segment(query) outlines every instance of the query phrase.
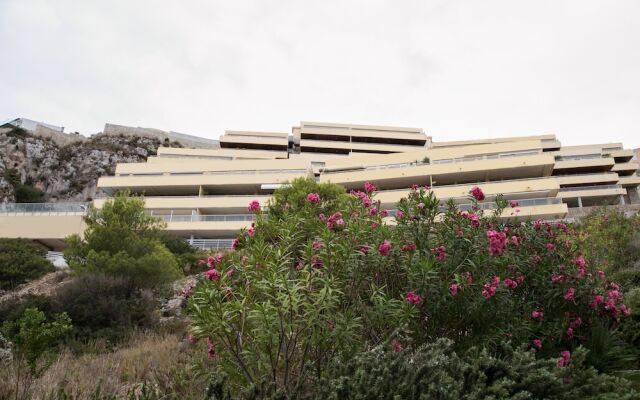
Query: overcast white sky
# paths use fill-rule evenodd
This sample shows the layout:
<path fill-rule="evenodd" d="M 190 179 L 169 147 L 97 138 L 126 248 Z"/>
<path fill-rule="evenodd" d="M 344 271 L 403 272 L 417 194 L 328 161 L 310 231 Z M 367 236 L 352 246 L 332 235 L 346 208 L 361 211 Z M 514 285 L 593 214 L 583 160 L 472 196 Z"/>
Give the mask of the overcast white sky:
<path fill-rule="evenodd" d="M 162 129 L 215 138 L 228 129 L 288 132 L 299 120 L 421 127 L 437 141 L 518 135 L 555 133 L 564 144 L 622 141 L 628 147 L 640 147 L 640 0 L 468 1 L 343 1 L 157 1 L 70 1 L 0 0 L 0 120 L 21 116 L 52 123 L 88 135 L 101 131 L 105 122 Z"/>

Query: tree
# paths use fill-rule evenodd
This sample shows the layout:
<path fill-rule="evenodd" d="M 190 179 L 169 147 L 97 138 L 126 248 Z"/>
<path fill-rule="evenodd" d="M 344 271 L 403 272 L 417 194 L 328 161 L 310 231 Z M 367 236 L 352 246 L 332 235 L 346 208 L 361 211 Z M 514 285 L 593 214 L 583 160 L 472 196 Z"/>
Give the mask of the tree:
<path fill-rule="evenodd" d="M 9 290 L 13 289 L 18 285 L 37 278 L 49 272 L 53 272 L 55 269 L 51 262 L 45 258 L 46 252 L 45 248 L 25 239 L 0 239 L 0 289 Z"/>
<path fill-rule="evenodd" d="M 108 275 L 129 277 L 137 287 L 154 287 L 179 278 L 181 273 L 176 259 L 159 238 L 159 230 L 164 227 L 164 222 L 145 213 L 143 197 L 130 197 L 129 192 L 123 192 L 108 200 L 101 210 L 91 206 L 84 220 L 87 226 L 82 238 L 78 235 L 72 235 L 66 239 L 67 247 L 64 252 L 65 258 L 74 271 L 100 273 Z"/>

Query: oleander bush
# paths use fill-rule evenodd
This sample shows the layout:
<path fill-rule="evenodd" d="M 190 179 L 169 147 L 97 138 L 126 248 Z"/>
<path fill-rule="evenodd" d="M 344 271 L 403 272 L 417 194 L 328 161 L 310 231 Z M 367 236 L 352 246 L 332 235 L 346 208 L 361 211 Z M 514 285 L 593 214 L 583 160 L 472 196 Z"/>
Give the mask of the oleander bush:
<path fill-rule="evenodd" d="M 336 185 L 298 180 L 277 192 L 265 213 L 255 200 L 248 207 L 256 216 L 255 224 L 241 234 L 234 244 L 235 252 L 208 257 L 209 268 L 190 294 L 189 310 L 194 338 L 207 341 L 208 354 L 227 375 L 231 390 L 238 393 L 249 388 L 287 398 L 303 397 L 309 388 L 330 376 L 333 366 L 350 362 L 374 347 L 383 346 L 400 353 L 403 348 L 420 349 L 443 338 L 450 340 L 451 349 L 465 354 L 475 347 L 489 354 L 504 354 L 502 343 L 507 340 L 517 347 L 529 347 L 539 360 L 552 359 L 559 369 L 572 365 L 572 354 L 577 348 L 616 343 L 615 350 L 599 352 L 598 366 L 605 371 L 610 363 L 619 369 L 635 366 L 635 354 L 629 343 L 619 339 L 617 329 L 632 313 L 618 284 L 610 279 L 600 262 L 594 263 L 586 256 L 572 226 L 535 221 L 519 222 L 496 217 L 519 214 L 518 204 L 498 198 L 496 212 L 484 213 L 477 205 L 485 199 L 480 187 L 469 193 L 473 208 L 462 212 L 450 201 L 444 209 L 429 188 L 413 186 L 391 214 L 382 211 L 375 197 L 375 186 L 367 182 L 363 191 L 346 192 Z M 587 357 L 579 350 L 579 365 Z"/>

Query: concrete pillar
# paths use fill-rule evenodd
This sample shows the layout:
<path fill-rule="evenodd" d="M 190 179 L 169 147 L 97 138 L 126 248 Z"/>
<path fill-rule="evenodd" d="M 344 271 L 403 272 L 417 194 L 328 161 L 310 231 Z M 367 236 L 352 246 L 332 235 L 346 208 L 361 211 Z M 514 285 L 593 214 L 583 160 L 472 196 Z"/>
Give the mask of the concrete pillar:
<path fill-rule="evenodd" d="M 632 204 L 640 204 L 640 189 L 637 187 L 629 187 L 627 190 L 629 198 L 629 203 Z"/>
<path fill-rule="evenodd" d="M 195 235 L 191 234 L 189 239 L 189 243 L 192 247 L 193 246 L 194 236 Z"/>
<path fill-rule="evenodd" d="M 581 197 L 578 197 L 578 207 L 581 208 L 583 207 L 582 201 Z"/>
<path fill-rule="evenodd" d="M 620 195 L 620 205 L 625 205 L 625 202 L 624 195 Z"/>

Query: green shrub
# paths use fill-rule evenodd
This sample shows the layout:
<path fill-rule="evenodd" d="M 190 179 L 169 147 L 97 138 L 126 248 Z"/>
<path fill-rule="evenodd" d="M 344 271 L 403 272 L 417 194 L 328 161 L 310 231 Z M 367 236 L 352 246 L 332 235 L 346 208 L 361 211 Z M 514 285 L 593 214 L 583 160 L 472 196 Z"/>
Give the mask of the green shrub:
<path fill-rule="evenodd" d="M 346 194 L 341 187 L 297 179 L 288 187 L 276 192 L 265 216 L 257 203 L 250 206 L 256 213 L 256 224 L 239 236 L 235 251 L 209 260 L 210 268 L 195 289 L 189 303 L 193 335 L 210 341 L 210 353 L 227 374 L 234 392 L 251 386 L 273 388 L 273 392 L 293 395 L 324 375 L 331 362 L 344 361 L 395 336 L 401 346 L 419 347 L 444 337 L 452 340 L 457 351 L 480 346 L 492 352 L 507 337 L 517 346 L 532 346 L 540 340 L 539 357 L 557 357 L 560 351 L 571 351 L 581 345 L 600 345 L 604 340 L 591 341 L 593 326 L 601 326 L 609 334 L 628 318 L 629 309 L 616 285 L 598 272 L 600 265 L 584 257 L 571 226 L 530 221 L 523 224 L 496 218 L 504 209 L 505 215 L 518 213 L 516 203 L 511 210 L 500 196 L 495 214 L 486 215 L 479 209 L 480 189 L 474 189 L 473 209 L 461 213 L 451 202 L 444 211 L 431 190 L 415 187 L 407 191 L 407 196 L 398 203 L 393 228 L 374 198 L 374 186 L 368 182 L 364 190 Z M 598 353 L 620 368 L 634 364 L 634 352 L 626 352 L 622 358 L 619 351 Z"/>
<path fill-rule="evenodd" d="M 73 270 L 81 273 L 90 272 L 126 277 L 139 287 L 156 287 L 175 280 L 182 275 L 176 259 L 162 242 L 158 239 L 159 231 L 163 226 L 163 222 L 146 214 L 144 210 L 144 200 L 139 197 L 129 197 L 129 193 L 121 193 L 106 202 L 101 210 L 91 207 L 85 219 L 87 227 L 82 238 L 78 235 L 72 235 L 66 239 L 67 247 L 64 252 L 65 258 Z"/>
<path fill-rule="evenodd" d="M 52 312 L 56 313 L 63 312 L 69 315 L 74 324 L 73 337 L 82 342 L 86 342 L 92 339 L 106 339 L 112 345 L 118 342 L 123 338 L 133 329 L 151 325 L 153 321 L 153 312 L 155 304 L 152 296 L 141 291 L 128 279 L 124 277 L 116 277 L 97 274 L 82 274 L 58 288 L 52 298 Z"/>
<path fill-rule="evenodd" d="M 322 381 L 313 397 L 317 399 L 509 399 L 582 399 L 589 398 L 630 399 L 639 396 L 625 382 L 614 377 L 600 374 L 585 364 L 586 351 L 580 347 L 573 352 L 570 364 L 564 368 L 557 368 L 557 359 L 538 359 L 532 350 L 513 349 L 509 344 L 500 345 L 498 353 L 474 347 L 461 354 L 456 354 L 452 341 L 442 339 L 413 351 L 393 352 L 379 348 L 361 353 L 351 360 L 336 367 L 331 373 L 332 377 Z"/>
<path fill-rule="evenodd" d="M 0 289 L 13 289 L 18 285 L 40 277 L 45 274 L 55 270 L 53 264 L 45 258 L 46 254 L 46 249 L 42 246 L 25 239 L 0 239 Z"/>
<path fill-rule="evenodd" d="M 63 313 L 56 315 L 54 320 L 48 322 L 44 313 L 36 308 L 27 308 L 20 319 L 15 322 L 11 322 L 7 321 L 3 323 L 2 330 L 3 335 L 12 342 L 13 346 L 14 356 L 19 360 L 24 360 L 28 367 L 32 375 L 36 375 L 46 368 L 46 361 L 44 366 L 40 365 L 42 360 L 55 353 L 55 349 L 61 340 L 72 328 L 71 321 L 67 315 Z"/>

